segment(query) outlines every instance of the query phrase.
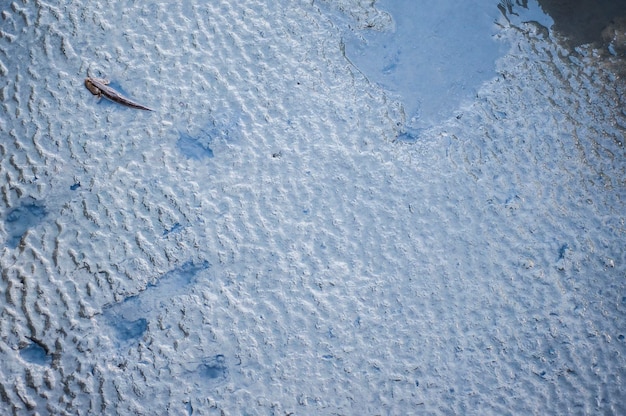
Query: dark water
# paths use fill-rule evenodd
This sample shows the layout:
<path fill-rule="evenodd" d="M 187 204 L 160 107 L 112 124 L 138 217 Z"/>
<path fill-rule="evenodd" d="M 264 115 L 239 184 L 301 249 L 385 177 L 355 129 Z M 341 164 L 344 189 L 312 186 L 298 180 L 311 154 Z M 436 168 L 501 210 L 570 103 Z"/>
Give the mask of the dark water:
<path fill-rule="evenodd" d="M 590 43 L 596 46 L 602 46 L 608 41 L 602 37 L 602 33 L 608 26 L 626 16 L 626 1 L 622 0 L 538 0 L 543 10 L 553 18 L 555 22 L 553 29 L 563 35 L 570 48 Z"/>

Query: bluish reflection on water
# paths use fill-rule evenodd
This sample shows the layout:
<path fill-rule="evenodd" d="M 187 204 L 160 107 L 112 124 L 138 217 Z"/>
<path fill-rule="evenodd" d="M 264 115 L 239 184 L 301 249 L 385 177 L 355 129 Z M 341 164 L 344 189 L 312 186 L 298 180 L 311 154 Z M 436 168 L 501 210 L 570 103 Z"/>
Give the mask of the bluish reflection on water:
<path fill-rule="evenodd" d="M 379 84 L 402 100 L 406 117 L 407 138 L 414 139 L 418 130 L 430 127 L 452 116 L 461 103 L 472 98 L 481 84 L 495 76 L 495 62 L 508 51 L 508 44 L 496 39 L 499 27 L 496 22 L 503 17 L 496 1 L 462 2 L 450 0 L 416 2 L 412 0 L 381 0 L 376 6 L 390 13 L 394 22 L 392 29 L 387 31 L 366 31 L 346 39 L 346 56 L 372 81 Z M 549 18 L 543 14 L 535 4 L 524 9 L 516 8 L 517 15 L 539 20 L 544 24 L 549 24 Z"/>
<path fill-rule="evenodd" d="M 18 246 L 21 239 L 28 229 L 32 228 L 39 224 L 46 215 L 47 213 L 45 207 L 40 202 L 28 197 L 22 204 L 22 205 L 9 211 L 9 212 L 5 219 L 5 226 L 9 236 L 7 242 L 7 246 L 11 248 L 15 248 Z"/>
<path fill-rule="evenodd" d="M 41 365 L 46 365 L 50 364 L 52 360 L 51 357 L 41 344 L 37 342 L 33 342 L 21 350 L 20 351 L 20 356 L 25 360 L 31 363 Z"/>

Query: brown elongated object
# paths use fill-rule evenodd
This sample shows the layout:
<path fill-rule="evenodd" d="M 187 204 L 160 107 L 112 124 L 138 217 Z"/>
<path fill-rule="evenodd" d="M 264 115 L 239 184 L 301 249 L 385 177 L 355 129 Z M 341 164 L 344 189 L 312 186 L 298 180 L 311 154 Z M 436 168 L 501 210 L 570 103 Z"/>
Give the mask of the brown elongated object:
<path fill-rule="evenodd" d="M 105 79 L 87 77 L 85 80 L 85 86 L 91 93 L 99 97 L 99 98 L 103 96 L 110 100 L 129 107 L 142 110 L 153 111 L 153 110 L 135 102 L 125 97 L 114 89 L 108 86 L 109 81 Z"/>

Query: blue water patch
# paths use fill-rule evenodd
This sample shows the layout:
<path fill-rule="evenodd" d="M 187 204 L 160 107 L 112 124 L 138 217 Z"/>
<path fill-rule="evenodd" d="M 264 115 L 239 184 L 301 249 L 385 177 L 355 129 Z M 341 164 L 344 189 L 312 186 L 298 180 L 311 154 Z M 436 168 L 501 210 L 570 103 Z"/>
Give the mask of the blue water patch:
<path fill-rule="evenodd" d="M 417 142 L 418 138 L 417 134 L 415 133 L 410 133 L 405 131 L 405 132 L 399 134 L 396 139 L 397 141 L 407 143 L 412 143 L 410 144 Z"/>
<path fill-rule="evenodd" d="M 132 321 L 122 318 L 111 321 L 111 325 L 115 331 L 117 338 L 121 341 L 130 341 L 141 338 L 147 329 L 148 325 L 148 321 L 144 318 L 137 319 Z"/>
<path fill-rule="evenodd" d="M 150 320 L 160 312 L 167 304 L 171 303 L 172 297 L 186 293 L 188 287 L 194 283 L 199 272 L 208 268 L 210 264 L 206 261 L 197 262 L 189 261 L 165 274 L 153 282 L 148 284 L 143 291 L 135 295 L 127 297 L 118 303 L 105 307 L 103 313 L 107 324 L 112 328 L 114 337 L 118 342 L 118 346 L 134 342 L 142 338 L 148 329 Z"/>
<path fill-rule="evenodd" d="M 444 0 L 429 2 L 427 6 L 413 0 L 381 0 L 375 5 L 393 19 L 393 23 L 372 30 L 366 29 L 356 32 L 350 27 L 344 36 L 346 57 L 371 81 L 382 86 L 402 101 L 407 125 L 411 127 L 428 128 L 450 117 L 463 100 L 471 100 L 482 83 L 496 76 L 495 61 L 508 51 L 508 45 L 496 41 L 495 35 L 498 29 L 494 22 L 500 15 L 498 8 L 492 2 L 461 2 L 454 0 Z"/>
<path fill-rule="evenodd" d="M 22 358 L 27 361 L 39 365 L 48 365 L 52 362 L 51 357 L 43 346 L 36 342 L 32 342 L 27 346 L 25 348 L 21 349 L 19 353 Z"/>
<path fill-rule="evenodd" d="M 188 159 L 200 160 L 206 158 L 210 158 L 214 157 L 213 151 L 209 146 L 211 139 L 210 137 L 199 138 L 195 138 L 183 133 L 179 133 L 179 138 L 177 142 L 177 146 L 180 152 Z"/>
<path fill-rule="evenodd" d="M 198 366 L 197 371 L 202 378 L 210 380 L 223 379 L 227 378 L 227 367 L 225 363 L 225 359 L 224 355 L 219 354 L 214 357 L 205 361 L 204 363 Z"/>
<path fill-rule="evenodd" d="M 5 220 L 5 228 L 8 232 L 7 245 L 11 248 L 16 248 L 26 231 L 36 226 L 48 215 L 44 205 L 30 197 L 25 199 L 21 205 L 9 211 Z"/>
<path fill-rule="evenodd" d="M 179 151 L 188 159 L 200 160 L 214 157 L 212 146 L 217 140 L 232 142 L 236 141 L 240 136 L 237 126 L 239 118 L 239 112 L 234 114 L 216 113 L 210 115 L 207 124 L 196 133 L 188 134 L 179 131 L 179 137 L 176 144 Z"/>
<path fill-rule="evenodd" d="M 182 294 L 187 286 L 193 283 L 194 279 L 199 271 L 207 269 L 209 265 L 208 261 L 203 261 L 199 263 L 188 261 L 177 268 L 167 273 L 155 282 L 150 284 L 144 293 L 150 293 L 153 298 L 157 298 L 163 296 L 170 297 L 176 294 Z"/>
<path fill-rule="evenodd" d="M 183 227 L 182 226 L 180 223 L 175 223 L 172 227 L 163 231 L 163 236 L 166 236 L 170 234 L 179 232 Z"/>

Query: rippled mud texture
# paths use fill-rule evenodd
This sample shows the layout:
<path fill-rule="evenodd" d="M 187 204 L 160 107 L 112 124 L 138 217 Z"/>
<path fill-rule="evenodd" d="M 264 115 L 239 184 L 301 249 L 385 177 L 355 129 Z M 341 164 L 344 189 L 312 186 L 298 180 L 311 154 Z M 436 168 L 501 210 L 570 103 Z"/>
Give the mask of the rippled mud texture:
<path fill-rule="evenodd" d="M 0 415 L 191 414 L 195 415 L 344 414 L 626 414 L 626 304 L 624 95 L 613 74 L 593 56 L 563 47 L 548 30 L 522 21 L 499 27 L 497 36 L 512 47 L 495 65 L 495 73 L 453 117 L 431 127 L 410 144 L 397 140 L 404 120 L 396 100 L 347 61 L 341 47 L 346 21 L 359 28 L 384 28 L 390 21 L 369 1 L 304 1 L 228 0 L 142 3 L 127 0 L 113 8 L 101 1 L 13 2 L 0 13 L 0 106 L 0 332 Z M 152 115 L 94 103 L 82 82 L 87 73 L 119 80 L 130 92 L 147 92 L 160 111 Z M 473 22 L 460 20 L 444 27 L 450 31 Z M 190 147 L 178 146 L 183 132 Z"/>

